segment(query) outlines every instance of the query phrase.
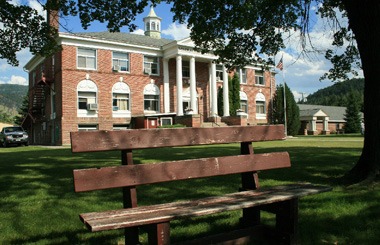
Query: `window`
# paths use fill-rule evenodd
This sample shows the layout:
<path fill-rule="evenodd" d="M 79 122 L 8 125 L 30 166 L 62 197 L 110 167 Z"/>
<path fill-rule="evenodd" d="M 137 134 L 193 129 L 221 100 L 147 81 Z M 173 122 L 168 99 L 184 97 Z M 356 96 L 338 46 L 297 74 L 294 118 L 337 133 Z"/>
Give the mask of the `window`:
<path fill-rule="evenodd" d="M 96 102 L 96 93 L 94 92 L 84 92 L 78 91 L 78 109 L 84 110 L 88 110 L 89 106 L 89 104 L 95 104 Z"/>
<path fill-rule="evenodd" d="M 152 22 L 151 25 L 151 30 L 154 30 L 152 31 L 156 30 L 156 27 L 155 22 Z"/>
<path fill-rule="evenodd" d="M 159 75 L 159 66 L 158 59 L 159 58 L 155 57 L 144 56 L 144 72 L 145 74 L 154 75 Z"/>
<path fill-rule="evenodd" d="M 96 50 L 90 49 L 78 48 L 77 53 L 77 67 L 81 69 L 90 69 L 95 70 L 96 68 Z"/>
<path fill-rule="evenodd" d="M 190 76 L 190 62 L 188 61 L 182 61 L 182 76 L 186 78 L 189 78 Z"/>
<path fill-rule="evenodd" d="M 149 111 L 158 111 L 159 109 L 159 95 L 144 95 L 144 110 Z"/>
<path fill-rule="evenodd" d="M 256 96 L 256 101 L 255 99 L 256 105 L 256 118 L 259 119 L 266 119 L 266 106 L 265 97 L 262 93 L 258 93 Z"/>
<path fill-rule="evenodd" d="M 263 101 L 256 101 L 256 113 L 259 114 L 265 114 L 265 102 Z"/>
<path fill-rule="evenodd" d="M 240 84 L 247 84 L 246 74 L 246 70 L 245 68 L 241 68 L 239 69 L 238 70 L 238 74 L 240 82 Z"/>
<path fill-rule="evenodd" d="M 150 29 L 150 23 L 148 21 L 146 24 L 146 31 L 149 31 Z"/>
<path fill-rule="evenodd" d="M 124 110 L 129 110 L 129 94 L 123 94 L 113 93 L 113 111 Z"/>
<path fill-rule="evenodd" d="M 158 87 L 152 83 L 147 85 L 146 85 L 144 89 L 144 111 L 147 112 L 159 112 L 159 104 L 160 92 Z"/>
<path fill-rule="evenodd" d="M 264 81 L 264 77 L 263 72 L 259 71 L 255 71 L 255 84 L 258 85 L 265 85 Z"/>
<path fill-rule="evenodd" d="M 120 82 L 115 83 L 113 87 L 112 88 L 112 105 L 113 117 L 122 117 L 126 118 L 131 116 L 130 107 L 130 90 L 129 86 L 125 83 L 120 81 Z"/>
<path fill-rule="evenodd" d="M 98 130 L 98 125 L 78 125 L 78 131 L 94 131 Z"/>
<path fill-rule="evenodd" d="M 113 70 L 116 71 L 129 72 L 129 66 L 130 68 L 129 61 L 129 55 L 128 53 L 114 52 L 113 53 L 113 61 L 112 59 Z"/>
<path fill-rule="evenodd" d="M 117 124 L 113 125 L 113 130 L 119 130 L 117 131 L 123 130 L 127 130 L 129 129 L 129 125 L 127 124 Z"/>
<path fill-rule="evenodd" d="M 170 117 L 162 117 L 160 120 L 161 126 L 168 125 L 172 125 L 172 123 L 173 119 Z"/>
<path fill-rule="evenodd" d="M 247 96 L 245 92 L 240 91 L 240 108 L 244 113 L 248 113 L 248 100 Z"/>
<path fill-rule="evenodd" d="M 97 102 L 97 87 L 95 83 L 90 80 L 84 80 L 80 82 L 79 83 L 77 87 L 77 102 L 78 107 L 77 109 L 78 117 L 86 117 L 97 116 L 98 105 Z"/>
<path fill-rule="evenodd" d="M 216 65 L 216 77 L 217 81 L 223 81 L 223 65 Z"/>

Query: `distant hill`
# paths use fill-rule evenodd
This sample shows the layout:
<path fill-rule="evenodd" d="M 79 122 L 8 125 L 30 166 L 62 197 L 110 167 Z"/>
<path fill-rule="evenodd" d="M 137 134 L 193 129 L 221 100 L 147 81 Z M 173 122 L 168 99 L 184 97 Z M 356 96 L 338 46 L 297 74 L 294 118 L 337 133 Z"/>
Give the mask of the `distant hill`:
<path fill-rule="evenodd" d="M 363 108 L 364 79 L 362 78 L 360 79 L 353 79 L 342 82 L 335 83 L 331 86 L 321 89 L 314 93 L 307 96 L 305 101 L 298 102 L 301 104 L 309 104 L 329 106 L 342 106 L 347 107 L 347 98 L 350 93 L 354 93 L 357 100 L 360 104 L 360 108 Z"/>
<path fill-rule="evenodd" d="M 28 93 L 28 86 L 17 85 L 13 84 L 0 84 L 0 112 L 10 114 L 8 115 L 14 116 L 18 114 L 17 111 L 27 93 Z"/>

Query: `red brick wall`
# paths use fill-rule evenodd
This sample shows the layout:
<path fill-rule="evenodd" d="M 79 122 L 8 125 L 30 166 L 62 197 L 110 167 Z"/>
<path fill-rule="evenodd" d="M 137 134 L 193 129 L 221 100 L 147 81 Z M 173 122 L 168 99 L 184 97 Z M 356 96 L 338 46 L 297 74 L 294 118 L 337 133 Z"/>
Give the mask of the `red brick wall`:
<path fill-rule="evenodd" d="M 152 79 L 160 90 L 160 111 L 164 112 L 163 68 L 162 59 L 160 59 L 160 76 L 149 76 L 143 73 L 143 54 L 130 53 L 130 73 L 125 73 L 112 71 L 112 51 L 108 50 L 97 50 L 97 71 L 77 69 L 77 48 L 73 46 L 63 46 L 63 50 L 55 55 L 54 80 L 56 96 L 56 117 L 54 125 L 59 127 L 59 131 L 63 133 L 56 141 L 57 144 L 70 144 L 69 132 L 78 130 L 78 124 L 96 124 L 100 130 L 112 130 L 114 124 L 127 124 L 129 120 L 122 118 L 112 118 L 112 88 L 114 84 L 120 81 L 121 76 L 124 82 L 129 85 L 131 91 L 130 98 L 132 116 L 144 115 L 143 100 L 143 91 L 146 85 L 150 84 Z M 98 109 L 98 117 L 77 117 L 77 87 L 79 82 L 86 79 L 86 75 L 89 75 L 89 79 L 96 84 L 98 91 L 97 97 Z M 255 97 L 260 91 L 266 96 L 267 110 L 267 114 L 269 114 L 269 104 L 271 96 L 270 81 L 270 72 L 265 72 L 265 86 L 255 86 L 254 69 L 247 69 L 247 84 L 242 86 L 242 90 L 247 94 L 249 106 L 249 111 L 248 124 L 267 123 L 267 120 L 260 121 L 256 120 L 256 112 Z M 205 121 L 209 116 L 210 111 L 209 84 L 209 67 L 210 63 L 196 61 L 196 79 L 198 98 L 198 103 L 199 113 L 204 115 L 200 117 Z M 177 92 L 176 81 L 176 61 L 173 57 L 169 62 L 170 111 L 175 113 L 177 100 L 176 96 Z M 51 58 L 47 58 L 45 64 L 45 69 L 52 69 Z M 39 67 L 36 67 L 37 78 L 41 76 Z M 32 73 L 30 73 L 30 82 L 32 79 Z M 184 56 L 182 60 L 188 60 Z M 184 85 L 184 89 L 190 85 Z M 219 81 L 218 86 L 223 84 Z"/>

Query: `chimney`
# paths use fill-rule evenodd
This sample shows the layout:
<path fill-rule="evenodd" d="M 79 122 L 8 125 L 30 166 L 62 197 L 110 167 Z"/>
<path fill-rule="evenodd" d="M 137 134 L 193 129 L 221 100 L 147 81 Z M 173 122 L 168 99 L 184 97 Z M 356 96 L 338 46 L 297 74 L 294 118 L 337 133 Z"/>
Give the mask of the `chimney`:
<path fill-rule="evenodd" d="M 59 30 L 59 0 L 48 0 L 47 5 L 46 3 L 47 15 L 47 22 L 49 26 L 53 28 L 58 32 Z"/>

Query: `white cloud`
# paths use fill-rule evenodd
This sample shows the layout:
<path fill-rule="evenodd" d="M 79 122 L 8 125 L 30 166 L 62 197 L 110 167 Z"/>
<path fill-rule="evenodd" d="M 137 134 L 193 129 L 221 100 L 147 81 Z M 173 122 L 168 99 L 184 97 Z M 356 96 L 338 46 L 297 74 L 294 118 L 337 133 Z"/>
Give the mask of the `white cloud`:
<path fill-rule="evenodd" d="M 10 79 L 10 80 L 5 77 L 0 79 L 5 79 L 8 81 L 4 81 L 0 80 L 0 84 L 14 84 L 27 86 L 28 84 L 28 82 L 25 77 L 12 75 Z"/>
<path fill-rule="evenodd" d="M 186 24 L 183 24 L 171 23 L 168 28 L 169 29 L 162 30 L 162 33 L 175 39 L 176 40 L 180 40 L 190 36 L 190 30 L 188 29 Z"/>
<path fill-rule="evenodd" d="M 140 35 L 144 35 L 144 30 L 142 29 L 138 29 L 132 32 L 134 34 Z"/>
<path fill-rule="evenodd" d="M 320 77 L 330 69 L 332 65 L 324 56 L 327 49 L 332 47 L 332 36 L 333 30 L 330 24 L 326 20 L 321 18 L 318 16 L 313 16 L 312 28 L 306 40 L 305 50 L 311 51 L 314 50 L 314 52 L 302 53 L 303 49 L 300 40 L 300 31 L 294 31 L 290 33 L 283 34 L 283 38 L 287 38 L 285 44 L 287 48 L 275 56 L 277 63 L 283 54 L 284 68 L 284 79 L 280 70 L 276 77 L 277 84 L 281 84 L 284 80 L 293 92 L 295 94 L 296 100 L 302 95 L 313 93 L 322 88 L 333 85 L 333 83 L 329 81 L 319 81 Z M 347 20 L 342 18 L 338 15 L 340 21 L 344 26 Z M 362 74 L 360 70 L 358 74 Z M 309 43 L 309 36 L 311 41 Z"/>

